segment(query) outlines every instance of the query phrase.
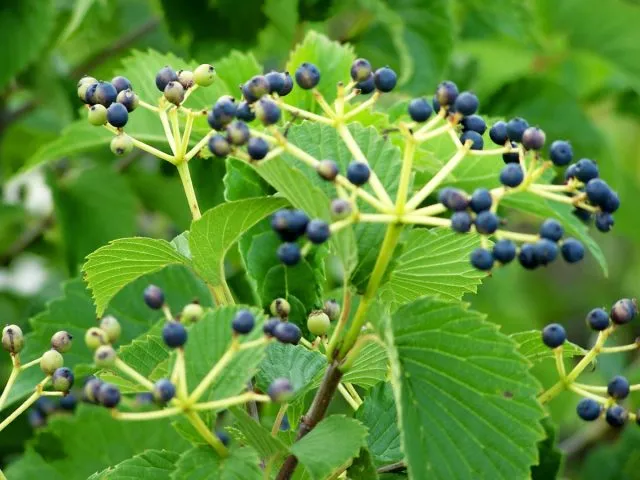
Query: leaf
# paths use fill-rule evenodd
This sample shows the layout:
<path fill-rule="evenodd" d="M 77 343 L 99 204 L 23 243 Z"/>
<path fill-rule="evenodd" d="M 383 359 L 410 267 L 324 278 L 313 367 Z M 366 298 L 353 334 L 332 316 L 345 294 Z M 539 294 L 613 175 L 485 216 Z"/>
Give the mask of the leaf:
<path fill-rule="evenodd" d="M 398 419 L 391 383 L 384 382 L 379 384 L 372 388 L 362 405 L 356 412 L 355 418 L 368 428 L 367 447 L 376 465 L 390 464 L 401 461 L 404 457 L 401 448 L 400 434 L 397 423 Z"/>
<path fill-rule="evenodd" d="M 323 420 L 309 433 L 291 446 L 290 450 L 304 467 L 312 480 L 319 480 L 327 478 L 331 473 L 343 466 L 352 458 L 358 455 L 360 448 L 365 445 L 366 429 L 359 421 L 340 415 L 332 415 Z"/>
<path fill-rule="evenodd" d="M 413 229 L 409 234 L 401 254 L 397 257 L 395 265 L 380 295 L 382 300 L 396 306 L 413 301 L 423 296 L 431 295 L 446 299 L 459 299 L 468 293 L 476 293 L 477 287 L 486 274 L 472 267 L 469 260 L 471 252 L 480 245 L 479 235 L 461 235 L 449 229 L 440 228 L 428 229 Z"/>
<path fill-rule="evenodd" d="M 194 480 L 253 480 L 262 479 L 262 473 L 258 465 L 260 461 L 255 451 L 248 447 L 239 448 L 231 450 L 229 457 L 222 459 L 208 446 L 196 447 L 182 454 L 171 477 L 172 480 L 181 480 L 185 479 Z"/>
<path fill-rule="evenodd" d="M 342 379 L 343 382 L 348 382 L 356 384 L 367 389 L 372 387 L 386 378 L 388 370 L 388 360 L 385 347 L 376 341 L 368 343 L 361 349 L 357 358 L 350 369 L 346 372 Z"/>
<path fill-rule="evenodd" d="M 231 157 L 226 158 L 226 173 L 223 180 L 225 187 L 225 201 L 233 201 L 256 197 L 263 197 L 273 193 L 268 183 L 263 180 L 255 171 L 252 167 L 245 162 Z"/>
<path fill-rule="evenodd" d="M 164 240 L 138 237 L 115 240 L 97 250 L 89 255 L 83 267 L 86 282 L 91 290 L 96 306 L 96 313 L 98 317 L 102 316 L 110 300 L 126 285 L 143 275 L 155 272 L 171 264 L 189 264 L 188 260 L 177 252 L 173 245 Z"/>
<path fill-rule="evenodd" d="M 361 448 L 360 453 L 357 458 L 355 458 L 351 466 L 347 470 L 347 478 L 354 480 L 377 480 L 379 477 L 375 466 L 373 463 L 371 455 L 366 448 Z"/>
<path fill-rule="evenodd" d="M 242 234 L 263 218 L 287 204 L 285 199 L 272 197 L 264 197 L 230 202 L 222 204 L 206 212 L 201 219 L 193 221 L 189 238 L 189 243 L 195 269 L 210 285 L 218 285 L 224 277 L 223 264 L 224 256 L 232 245 L 239 239 Z"/>
<path fill-rule="evenodd" d="M 403 306 L 397 311 L 386 327 L 392 368 L 392 382 L 397 407 L 402 445 L 411 478 L 523 478 L 529 476 L 529 467 L 537 462 L 537 443 L 544 435 L 539 423 L 544 414 L 535 397 L 540 385 L 529 372 L 527 360 L 517 352 L 513 341 L 499 332 L 496 326 L 485 321 L 481 314 L 466 309 L 462 304 L 430 298 L 425 298 Z"/>
<path fill-rule="evenodd" d="M 544 345 L 541 339 L 541 332 L 538 330 L 530 330 L 532 331 L 518 332 L 509 336 L 518 346 L 519 352 L 532 363 L 536 363 L 543 360 L 555 358 L 553 350 Z M 587 353 L 586 350 L 571 342 L 566 341 L 563 346 L 563 354 L 565 358 L 572 358 L 576 356 L 583 356 Z"/>
<path fill-rule="evenodd" d="M 261 458 L 268 458 L 280 453 L 287 452 L 287 447 L 277 438 L 270 435 L 272 434 L 247 414 L 246 411 L 239 407 L 231 407 L 230 410 L 236 421 L 234 425 L 244 436 L 247 443 L 257 451 Z"/>
<path fill-rule="evenodd" d="M 539 443 L 539 464 L 531 467 L 531 476 L 532 480 L 544 480 L 552 478 L 557 478 L 560 473 L 563 461 L 564 455 L 557 445 L 557 431 L 550 417 L 545 417 L 541 423 L 544 428 L 548 438 Z"/>
<path fill-rule="evenodd" d="M 58 39 L 58 43 L 63 43 L 77 30 L 85 18 L 88 12 L 94 4 L 95 0 L 76 0 L 74 3 L 72 14 L 70 19 Z"/>
<path fill-rule="evenodd" d="M 625 428 L 616 442 L 602 442 L 590 452 L 580 469 L 580 478 L 587 480 L 638 480 L 639 460 L 637 453 L 637 447 L 640 440 L 640 431 L 636 428 Z"/>
<path fill-rule="evenodd" d="M 135 478 L 139 479 L 169 480 L 171 472 L 175 469 L 175 464 L 181 455 L 177 453 L 165 450 L 146 450 L 146 451 L 105 470 L 101 472 L 91 475 L 87 480 L 107 480 L 105 479 L 122 480 Z"/>

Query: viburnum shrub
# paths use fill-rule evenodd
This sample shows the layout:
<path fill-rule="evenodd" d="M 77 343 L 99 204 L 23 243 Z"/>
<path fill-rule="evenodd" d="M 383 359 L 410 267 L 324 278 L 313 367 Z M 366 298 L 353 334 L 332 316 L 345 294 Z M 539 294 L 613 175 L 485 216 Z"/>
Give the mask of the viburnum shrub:
<path fill-rule="evenodd" d="M 190 230 L 169 241 L 146 238 L 119 239 L 89 255 L 83 270 L 99 319 L 93 327 L 85 312 L 76 310 L 87 347 L 74 362 L 76 376 L 84 376 L 81 392 L 73 394 L 74 372 L 62 364 L 73 335 L 63 330 L 52 335 L 50 350 L 21 364 L 20 350 L 29 341 L 15 325 L 3 329 L 2 345 L 12 356 L 14 368 L 0 400 L 1 409 L 24 370 L 39 364 L 44 376 L 27 399 L 0 424 L 0 431 L 42 397 L 61 396 L 72 409 L 74 395 L 111 411 L 101 422 L 171 422 L 179 436 L 162 433 L 150 452 L 167 461 L 171 478 L 197 478 L 197 472 L 214 472 L 210 478 L 232 478 L 290 478 L 303 469 L 310 478 L 376 478 L 378 473 L 407 470 L 411 478 L 527 478 L 542 456 L 537 444 L 545 438 L 543 405 L 566 389 L 584 397 L 577 405 L 578 416 L 590 421 L 602 416 L 615 428 L 639 417 L 618 404 L 639 387 L 618 375 L 606 386 L 584 385 L 576 379 L 601 354 L 635 350 L 638 344 L 604 347 L 612 332 L 638 315 L 635 301 L 623 298 L 608 311 L 596 308 L 587 315 L 587 325 L 600 333 L 589 351 L 567 342 L 562 325 L 508 336 L 460 301 L 490 273 L 497 275 L 510 262 L 532 270 L 561 259 L 572 265 L 585 257 L 585 245 L 603 262 L 598 246 L 587 236 L 585 224 L 594 217 L 597 230 L 608 232 L 621 201 L 600 176 L 595 161 L 575 158 L 568 140 L 547 141 L 545 131 L 521 118 L 490 121 L 479 115 L 481 100 L 450 81 L 424 86 L 427 96 L 395 103 L 387 98 L 403 79 L 388 66 L 374 66 L 345 47 L 312 33 L 293 53 L 287 71 L 256 72 L 255 60 L 238 54 L 216 66 L 164 65 L 160 54 L 140 54 L 123 75 L 104 82 L 88 76 L 79 79 L 78 95 L 102 143 L 109 132 L 111 151 L 120 157 L 138 148 L 177 168 L 193 220 Z M 191 177 L 190 163 L 222 161 L 226 164 L 225 202 L 203 212 Z M 529 371 L 531 363 L 554 357 L 560 380 L 545 391 Z M 224 260 L 228 252 L 238 255 L 245 271 L 243 282 L 228 284 Z M 104 466 L 123 472 L 152 459 L 150 453 Z M 505 216 L 512 210 L 527 213 L 539 221 L 510 223 Z M 163 136 L 147 134 L 137 116 L 162 127 Z M 565 371 L 565 358 L 584 355 L 571 371 Z M 40 406 L 32 421 L 43 425 L 48 413 Z M 177 265 L 188 279 L 162 274 Z M 343 281 L 332 285 L 327 272 L 337 270 Z M 160 313 L 144 325 L 130 319 Z M 95 406 L 83 406 L 76 415 L 87 415 Z M 135 293 L 113 306 L 135 284 Z M 179 288 L 198 300 L 186 302 Z M 199 97 L 208 88 L 215 93 Z"/>

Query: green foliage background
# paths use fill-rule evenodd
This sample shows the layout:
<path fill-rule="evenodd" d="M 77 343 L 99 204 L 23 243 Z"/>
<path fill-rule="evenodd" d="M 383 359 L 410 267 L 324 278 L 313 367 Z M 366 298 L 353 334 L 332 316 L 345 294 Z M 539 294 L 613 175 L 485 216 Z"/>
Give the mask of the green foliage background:
<path fill-rule="evenodd" d="M 55 151 L 40 150 L 82 113 L 75 94 L 75 82 L 84 73 L 107 79 L 134 50 L 151 49 L 209 63 L 236 50 L 251 51 L 266 68 L 283 68 L 290 50 L 312 29 L 351 45 L 375 65 L 388 64 L 400 73 L 401 85 L 391 101 L 432 92 L 436 82 L 451 77 L 461 88 L 474 90 L 481 98 L 481 113 L 491 116 L 522 116 L 546 129 L 548 139 L 569 138 L 578 156 L 597 159 L 604 178 L 619 191 L 623 202 L 613 233 L 606 236 L 593 232 L 610 265 L 606 279 L 592 255 L 580 266 L 568 268 L 559 264 L 531 273 L 515 267 L 498 270 L 468 301 L 507 333 L 536 329 L 553 320 L 566 325 L 572 341 L 583 346 L 591 339 L 582 319 L 592 307 L 609 305 L 619 297 L 636 295 L 640 261 L 640 224 L 637 220 L 637 199 L 640 194 L 640 152 L 636 140 L 640 134 L 640 5 L 634 1 L 559 0 L 428 0 L 245 0 L 240 8 L 232 0 L 13 0 L 0 6 L 0 117 L 0 172 L 2 195 L 0 214 L 0 323 L 16 323 L 29 331 L 28 319 L 42 311 L 46 302 L 62 295 L 62 281 L 76 276 L 85 256 L 112 239 L 137 235 L 170 239 L 189 226 L 190 218 L 176 174 L 144 156 L 116 161 L 106 147 L 87 155 L 61 156 Z M 579 422 L 573 413 L 576 398 L 566 393 L 550 405 L 561 446 L 566 449 L 565 476 L 590 479 L 605 467 L 607 478 L 640 478 L 629 462 L 639 433 L 628 430 L 621 439 Z M 198 161 L 193 172 L 203 212 L 223 201 L 225 162 Z M 32 433 L 24 416 L 0 436 L 0 467 L 22 453 Z M 617 356 L 600 360 L 592 381 L 602 383 L 621 370 L 637 378 L 637 358 Z M 22 188 L 24 167 L 35 159 L 49 162 L 40 171 L 40 186 L 33 179 Z M 238 271 L 239 253 L 233 250 L 226 267 L 231 283 L 247 281 Z M 553 363 L 545 359 L 533 369 L 543 382 L 552 379 Z M 41 438 L 35 447 L 50 460 L 61 452 Z M 8 357 L 1 356 L 0 386 L 9 372 Z M 175 304 L 186 301 L 188 292 L 176 292 Z M 629 340 L 640 334 L 637 326 L 626 331 Z M 175 434 L 167 428 L 164 439 L 170 443 Z M 46 202 L 46 184 L 55 202 Z M 162 448 L 163 444 L 150 442 L 147 448 Z M 96 428 L 100 419 L 85 419 Z M 525 223 L 527 217 L 514 217 L 513 221 Z"/>

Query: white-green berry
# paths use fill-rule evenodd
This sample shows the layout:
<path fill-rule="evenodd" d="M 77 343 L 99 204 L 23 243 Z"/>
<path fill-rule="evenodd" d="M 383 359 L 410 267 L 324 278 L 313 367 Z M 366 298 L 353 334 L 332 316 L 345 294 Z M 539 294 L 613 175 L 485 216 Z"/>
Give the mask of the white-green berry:
<path fill-rule="evenodd" d="M 61 367 L 56 369 L 52 375 L 52 379 L 51 379 L 54 390 L 62 392 L 68 392 L 73 385 L 74 381 L 74 377 L 73 373 L 69 368 L 65 367 Z"/>
<path fill-rule="evenodd" d="M 181 313 L 180 319 L 182 323 L 193 323 L 199 321 L 202 317 L 204 313 L 204 308 L 200 304 L 196 303 L 192 303 L 185 305 Z"/>
<path fill-rule="evenodd" d="M 107 108 L 100 104 L 96 104 L 89 107 L 88 112 L 88 120 L 91 125 L 97 126 L 101 126 L 107 124 Z"/>
<path fill-rule="evenodd" d="M 12 354 L 16 354 L 20 352 L 24 346 L 24 337 L 21 328 L 16 325 L 8 325 L 3 328 L 2 335 L 2 345 L 5 350 Z"/>
<path fill-rule="evenodd" d="M 117 355 L 115 351 L 111 345 L 101 345 L 95 352 L 94 357 L 94 361 L 97 367 L 106 368 L 111 367 L 114 365 Z"/>
<path fill-rule="evenodd" d="M 132 140 L 127 134 L 121 134 L 114 137 L 111 142 L 110 146 L 112 153 L 118 156 L 126 155 L 132 151 L 134 146 Z"/>
<path fill-rule="evenodd" d="M 329 329 L 330 325 L 330 320 L 328 315 L 324 311 L 320 310 L 315 310 L 310 313 L 307 320 L 307 328 L 313 335 L 320 336 L 326 335 Z"/>
<path fill-rule="evenodd" d="M 77 94 L 80 99 L 84 102 L 86 98 L 86 93 L 89 86 L 99 81 L 93 77 L 88 76 L 84 76 L 78 81 L 77 88 Z"/>
<path fill-rule="evenodd" d="M 90 327 L 85 334 L 85 342 L 87 346 L 90 350 L 95 350 L 102 345 L 106 345 L 109 344 L 109 338 L 106 332 L 101 329 L 97 327 Z"/>
<path fill-rule="evenodd" d="M 47 375 L 52 375 L 57 369 L 62 367 L 64 362 L 63 356 L 56 350 L 52 349 L 45 352 L 42 356 L 40 360 L 40 367 L 43 372 Z"/>
<path fill-rule="evenodd" d="M 119 322 L 115 317 L 111 315 L 107 315 L 101 319 L 99 326 L 107 335 L 109 343 L 115 343 L 119 338 L 121 334 L 121 326 Z"/>
<path fill-rule="evenodd" d="M 73 336 L 69 332 L 65 331 L 58 331 L 52 336 L 51 341 L 51 347 L 59 352 L 64 353 L 71 349 Z"/>
<path fill-rule="evenodd" d="M 187 70 L 179 70 L 177 73 L 179 82 L 183 87 L 186 90 L 190 88 L 194 85 L 194 72 Z"/>
<path fill-rule="evenodd" d="M 286 299 L 282 298 L 278 298 L 273 300 L 270 306 L 270 311 L 273 317 L 278 317 L 284 319 L 288 318 L 291 308 L 289 303 Z"/>
<path fill-rule="evenodd" d="M 180 105 L 184 99 L 185 91 L 184 87 L 177 81 L 173 81 L 168 83 L 164 90 L 164 96 L 167 100 L 175 105 Z"/>
<path fill-rule="evenodd" d="M 328 299 L 324 304 L 323 311 L 327 314 L 331 321 L 337 320 L 341 312 L 341 308 L 339 304 L 333 299 Z"/>
<path fill-rule="evenodd" d="M 194 71 L 194 80 L 197 85 L 205 87 L 211 85 L 214 81 L 216 74 L 215 69 L 212 65 L 206 64 L 200 64 Z"/>

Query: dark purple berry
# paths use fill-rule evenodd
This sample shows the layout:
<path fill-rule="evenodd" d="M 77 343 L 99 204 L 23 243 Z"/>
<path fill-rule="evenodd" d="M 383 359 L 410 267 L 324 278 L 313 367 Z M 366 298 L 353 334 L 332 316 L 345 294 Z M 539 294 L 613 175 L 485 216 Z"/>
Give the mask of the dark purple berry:
<path fill-rule="evenodd" d="M 517 145 L 515 142 L 511 142 L 511 146 L 512 150 L 510 152 L 506 152 L 502 154 L 502 158 L 505 164 L 515 163 L 519 163 L 519 153 L 517 149 Z"/>
<path fill-rule="evenodd" d="M 522 142 L 522 137 L 525 131 L 529 126 L 529 125 L 525 119 L 517 117 L 510 120 L 507 124 L 507 133 L 508 137 L 511 141 L 518 142 Z"/>
<path fill-rule="evenodd" d="M 529 270 L 535 269 L 539 266 L 538 259 L 535 249 L 535 247 L 533 244 L 525 243 L 520 248 L 518 255 L 518 260 L 522 267 Z"/>
<path fill-rule="evenodd" d="M 159 309 L 163 306 L 165 299 L 163 291 L 160 287 L 154 285 L 150 285 L 145 288 L 143 293 L 143 297 L 145 302 L 149 308 L 155 309 Z"/>
<path fill-rule="evenodd" d="M 575 178 L 576 178 L 584 183 L 586 183 L 595 178 L 599 177 L 599 171 L 597 165 L 593 161 L 589 159 L 583 158 L 576 163 L 574 169 L 574 174 Z"/>
<path fill-rule="evenodd" d="M 465 130 L 460 137 L 461 144 L 465 144 L 469 141 L 471 141 L 471 145 L 470 150 L 482 150 L 484 145 L 484 141 L 482 135 L 475 131 L 471 130 Z"/>
<path fill-rule="evenodd" d="M 597 229 L 601 232 L 605 233 L 609 232 L 614 225 L 614 217 L 610 213 L 602 212 L 598 212 L 595 216 L 595 225 Z"/>
<path fill-rule="evenodd" d="M 558 242 L 562 237 L 564 233 L 564 230 L 561 223 L 554 219 L 550 218 L 543 222 L 540 228 L 539 232 L 541 237 L 548 239 L 554 242 Z"/>
<path fill-rule="evenodd" d="M 395 88 L 397 81 L 397 77 L 396 73 L 392 69 L 387 66 L 377 69 L 374 74 L 374 82 L 377 89 L 381 92 L 386 93 L 391 91 Z"/>
<path fill-rule="evenodd" d="M 630 385 L 628 381 L 625 377 L 617 375 L 607 384 L 607 391 L 608 395 L 617 400 L 621 400 L 626 398 L 630 392 Z"/>
<path fill-rule="evenodd" d="M 371 65 L 369 61 L 363 58 L 359 58 L 354 60 L 351 66 L 350 73 L 352 80 L 356 82 L 360 82 L 369 78 L 372 73 L 372 69 Z"/>
<path fill-rule="evenodd" d="M 475 213 L 479 213 L 486 210 L 489 210 L 492 204 L 492 197 L 490 192 L 486 189 L 482 188 L 477 188 L 473 193 L 469 202 L 469 206 Z"/>
<path fill-rule="evenodd" d="M 300 340 L 302 335 L 301 331 L 298 326 L 292 323 L 288 322 L 281 322 L 274 327 L 273 335 L 276 339 L 282 343 L 296 345 Z"/>
<path fill-rule="evenodd" d="M 578 415 L 582 420 L 589 421 L 593 421 L 597 419 L 601 414 L 603 408 L 600 403 L 590 398 L 583 398 L 578 404 L 576 410 Z"/>
<path fill-rule="evenodd" d="M 513 241 L 507 239 L 503 239 L 496 242 L 493 248 L 492 254 L 494 259 L 502 264 L 507 264 L 514 260 L 517 252 L 516 250 L 516 246 Z"/>
<path fill-rule="evenodd" d="M 448 81 L 442 81 L 438 86 L 434 98 L 438 103 L 439 106 L 448 106 L 453 105 L 459 93 L 458 88 L 454 82 Z M 435 108 L 434 104 L 434 110 L 438 111 L 440 108 Z"/>
<path fill-rule="evenodd" d="M 528 127 L 524 132 L 522 136 L 522 143 L 526 150 L 541 150 L 545 143 L 546 137 L 545 132 L 537 127 Z"/>
<path fill-rule="evenodd" d="M 628 419 L 628 413 L 622 406 L 618 405 L 613 405 L 606 410 L 605 418 L 607 423 L 611 426 L 615 428 L 620 428 L 624 426 Z"/>
<path fill-rule="evenodd" d="M 231 147 L 227 139 L 223 135 L 219 134 L 215 134 L 209 138 L 208 145 L 209 149 L 213 155 L 222 158 L 226 157 L 231 151 Z"/>
<path fill-rule="evenodd" d="M 132 89 L 132 85 L 130 81 L 125 77 L 121 76 L 116 76 L 111 80 L 111 84 L 116 88 L 117 92 L 120 92 L 126 90 L 131 90 Z"/>
<path fill-rule="evenodd" d="M 311 89 L 317 86 L 320 80 L 320 73 L 317 67 L 310 63 L 305 62 L 300 65 L 296 71 L 295 74 L 296 83 L 302 88 L 306 90 Z"/>
<path fill-rule="evenodd" d="M 286 401 L 292 397 L 293 393 L 293 388 L 290 381 L 286 378 L 275 378 L 269 386 L 267 392 L 272 401 L 277 402 L 282 402 Z"/>
<path fill-rule="evenodd" d="M 628 323 L 635 318 L 638 312 L 638 309 L 635 301 L 631 299 L 625 298 L 617 301 L 612 307 L 610 313 L 611 320 L 618 325 L 622 325 Z"/>
<path fill-rule="evenodd" d="M 354 87 L 359 90 L 363 95 L 372 93 L 375 89 L 374 75 L 372 73 L 368 78 L 359 82 Z"/>
<path fill-rule="evenodd" d="M 280 319 L 278 318 L 269 318 L 263 325 L 263 331 L 265 335 L 269 336 L 273 336 L 274 334 L 275 327 L 280 323 Z"/>
<path fill-rule="evenodd" d="M 258 75 L 253 77 L 243 85 L 242 85 L 241 89 L 246 102 L 253 103 L 260 99 L 265 95 L 270 94 L 270 83 L 266 77 L 261 75 Z"/>
<path fill-rule="evenodd" d="M 248 310 L 239 310 L 234 317 L 232 321 L 232 328 L 235 333 L 243 335 L 250 333 L 253 329 L 255 325 L 255 318 L 253 314 Z"/>
<path fill-rule="evenodd" d="M 357 186 L 361 186 L 365 184 L 369 179 L 371 173 L 370 168 L 366 163 L 356 161 L 352 161 L 347 168 L 347 179 L 353 184 Z"/>
<path fill-rule="evenodd" d="M 284 243 L 278 248 L 277 253 L 278 257 L 282 263 L 288 266 L 293 266 L 297 264 L 301 259 L 301 252 L 299 246 L 295 243 Z"/>
<path fill-rule="evenodd" d="M 108 123 L 117 128 L 122 128 L 127 124 L 128 120 L 128 113 L 127 109 L 123 104 L 119 103 L 112 103 L 107 109 L 107 119 Z"/>
<path fill-rule="evenodd" d="M 176 388 L 174 384 L 168 379 L 164 378 L 159 380 L 154 384 L 154 388 L 152 394 L 155 401 L 161 403 L 166 403 L 175 397 L 176 392 Z"/>
<path fill-rule="evenodd" d="M 330 235 L 330 229 L 328 223 L 319 219 L 315 219 L 308 222 L 306 229 L 306 236 L 312 243 L 317 244 L 321 244 L 327 241 Z"/>
<path fill-rule="evenodd" d="M 550 158 L 554 165 L 559 166 L 565 166 L 569 164 L 573 158 L 573 151 L 570 143 L 566 141 L 556 140 L 551 144 L 550 151 Z"/>
<path fill-rule="evenodd" d="M 507 128 L 507 124 L 503 121 L 497 121 L 489 130 L 489 135 L 492 141 L 496 144 L 500 146 L 504 146 L 508 139 Z"/>
<path fill-rule="evenodd" d="M 563 326 L 557 323 L 553 323 L 546 326 L 542 331 L 542 340 L 545 345 L 550 348 L 556 348 L 562 345 L 566 340 L 566 332 Z"/>
<path fill-rule="evenodd" d="M 164 92 L 165 89 L 168 83 L 174 81 L 178 81 L 178 77 L 176 72 L 169 66 L 164 66 L 157 74 L 155 80 L 156 86 L 160 92 Z"/>
<path fill-rule="evenodd" d="M 105 383 L 100 386 L 98 393 L 98 399 L 101 404 L 105 407 L 109 408 L 113 408 L 117 406 L 120 402 L 121 398 L 121 394 L 119 389 L 114 385 Z"/>
<path fill-rule="evenodd" d="M 609 314 L 605 310 L 601 308 L 595 308 L 588 313 L 586 317 L 586 322 L 589 326 L 591 328 L 596 331 L 600 331 L 604 330 L 608 328 L 610 324 Z"/>
<path fill-rule="evenodd" d="M 480 270 L 485 271 L 491 270 L 492 266 L 493 268 L 494 259 L 491 253 L 487 250 L 483 248 L 476 248 L 471 254 L 470 258 L 472 266 Z"/>
<path fill-rule="evenodd" d="M 473 115 L 477 111 L 479 106 L 479 102 L 477 96 L 469 92 L 461 92 L 457 97 L 453 105 L 456 112 L 462 115 L 466 116 Z"/>
<path fill-rule="evenodd" d="M 578 262 L 584 258 L 584 247 L 581 242 L 573 238 L 568 238 L 563 241 L 561 248 L 561 253 L 565 261 L 569 263 L 574 263 Z"/>
<path fill-rule="evenodd" d="M 408 105 L 408 111 L 409 115 L 413 121 L 418 122 L 425 122 L 431 115 L 433 111 L 431 106 L 428 101 L 424 98 L 414 98 Z"/>
<path fill-rule="evenodd" d="M 247 143 L 247 152 L 252 160 L 261 160 L 265 158 L 269 151 L 269 146 L 267 142 L 263 139 L 259 137 L 250 137 Z"/>
<path fill-rule="evenodd" d="M 243 145 L 249 141 L 250 135 L 249 127 L 243 122 L 238 120 L 233 122 L 227 126 L 227 139 L 231 144 L 239 146 Z"/>
<path fill-rule="evenodd" d="M 546 238 L 542 238 L 534 244 L 535 252 L 536 257 L 539 265 L 545 266 L 552 262 L 557 258 L 558 252 L 558 248 L 557 244 L 553 241 Z"/>
<path fill-rule="evenodd" d="M 240 120 L 247 122 L 252 122 L 255 118 L 255 113 L 252 111 L 249 102 L 243 101 L 238 104 L 236 111 L 236 117 Z"/>
<path fill-rule="evenodd" d="M 182 346 L 186 343 L 187 339 L 187 331 L 185 327 L 180 323 L 175 321 L 169 321 L 164 325 L 162 332 L 162 336 L 165 343 L 168 347 L 173 348 L 177 348 Z"/>
<path fill-rule="evenodd" d="M 514 188 L 518 186 L 523 182 L 524 178 L 524 173 L 519 163 L 509 163 L 501 170 L 500 177 L 500 182 L 504 185 L 508 187 Z"/>
<path fill-rule="evenodd" d="M 477 115 L 470 115 L 462 119 L 460 123 L 465 131 L 474 131 L 481 135 L 485 133 L 487 126 L 485 120 L 481 116 Z"/>
<path fill-rule="evenodd" d="M 471 226 L 473 222 L 471 216 L 468 212 L 464 211 L 459 211 L 454 213 L 451 217 L 451 228 L 455 231 L 461 233 L 465 233 L 469 231 Z"/>
<path fill-rule="evenodd" d="M 498 229 L 499 223 L 499 219 L 495 213 L 488 211 L 483 211 L 476 216 L 475 222 L 476 230 L 481 234 L 492 234 Z"/>

